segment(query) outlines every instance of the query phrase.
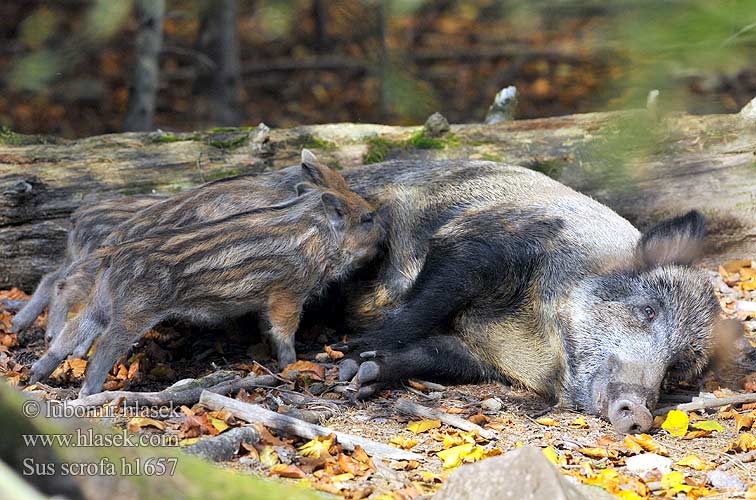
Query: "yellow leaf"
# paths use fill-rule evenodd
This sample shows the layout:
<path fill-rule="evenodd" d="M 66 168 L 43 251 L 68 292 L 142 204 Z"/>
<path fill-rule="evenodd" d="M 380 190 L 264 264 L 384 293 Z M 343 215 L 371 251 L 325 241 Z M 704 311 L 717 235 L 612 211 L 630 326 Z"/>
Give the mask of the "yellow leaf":
<path fill-rule="evenodd" d="M 401 436 L 395 436 L 390 439 L 389 444 L 393 445 L 402 449 L 409 450 L 417 445 L 418 441 L 405 438 Z"/>
<path fill-rule="evenodd" d="M 443 435 L 443 439 L 442 444 L 443 448 L 447 449 L 451 447 L 466 443 L 475 443 L 476 441 L 477 433 L 474 429 L 473 431 L 465 432 L 456 431 L 452 433 L 448 433 Z"/>
<path fill-rule="evenodd" d="M 346 472 L 348 473 L 344 473 L 332 476 L 331 479 L 334 482 L 340 482 L 347 481 L 354 478 L 354 474 L 350 473 Z"/>
<path fill-rule="evenodd" d="M 463 462 L 463 458 L 471 452 L 476 445 L 471 443 L 466 443 L 461 445 L 450 448 L 437 453 L 437 456 L 443 460 L 443 468 L 446 469 L 459 466 Z"/>
<path fill-rule="evenodd" d="M 268 467 L 272 467 L 280 462 L 279 458 L 276 452 L 272 446 L 265 446 L 259 453 L 260 462 Z"/>
<path fill-rule="evenodd" d="M 695 470 L 705 470 L 710 467 L 700 458 L 697 455 L 691 454 L 678 461 L 677 465 L 689 467 Z"/>
<path fill-rule="evenodd" d="M 701 438 L 710 436 L 712 433 L 712 431 L 699 430 L 695 430 L 688 432 L 683 438 L 683 439 L 688 440 Z"/>
<path fill-rule="evenodd" d="M 208 420 L 213 427 L 220 433 L 221 433 L 229 429 L 229 425 L 224 421 L 220 419 L 208 416 Z"/>
<path fill-rule="evenodd" d="M 549 461 L 554 464 L 558 464 L 558 456 L 555 450 L 552 446 L 549 446 L 549 447 L 542 449 L 542 452 L 547 459 Z"/>
<path fill-rule="evenodd" d="M 583 417 L 579 417 L 575 419 L 569 424 L 570 429 L 571 428 L 578 429 L 584 429 L 589 427 Z"/>
<path fill-rule="evenodd" d="M 309 441 L 298 448 L 299 454 L 307 457 L 320 458 L 323 454 L 328 455 L 330 447 L 332 446 L 335 439 L 335 434 L 331 434 L 327 436 L 319 436 Z"/>
<path fill-rule="evenodd" d="M 595 447 L 593 448 L 579 448 L 577 451 L 586 456 L 593 458 L 599 459 L 603 458 L 616 459 L 620 456 L 617 450 L 615 450 L 604 448 Z"/>
<path fill-rule="evenodd" d="M 692 426 L 695 429 L 714 432 L 719 432 L 725 430 L 718 422 L 711 420 L 704 420 L 693 423 Z"/>
<path fill-rule="evenodd" d="M 756 485 L 750 485 L 745 495 L 745 499 L 748 500 L 756 500 Z"/>
<path fill-rule="evenodd" d="M 662 425 L 662 429 L 666 430 L 671 435 L 679 437 L 684 436 L 687 432 L 689 424 L 689 419 L 687 413 L 679 410 L 671 410 L 667 415 L 665 420 Z"/>
<path fill-rule="evenodd" d="M 738 451 L 744 452 L 748 452 L 756 449 L 756 437 L 752 434 L 748 433 L 744 433 L 739 435 L 738 439 L 730 446 Z"/>
<path fill-rule="evenodd" d="M 740 415 L 742 414 L 735 413 L 734 418 L 736 426 L 736 432 L 740 432 L 741 429 L 749 429 L 753 427 L 754 417 L 750 414 Z"/>
<path fill-rule="evenodd" d="M 273 466 L 269 469 L 269 475 L 277 475 L 281 477 L 292 478 L 296 478 L 300 479 L 306 477 L 306 474 L 302 470 L 297 467 L 293 465 L 282 464 L 278 464 Z"/>
<path fill-rule="evenodd" d="M 623 442 L 626 446 L 636 453 L 643 450 L 665 456 L 668 455 L 668 450 L 663 446 L 657 442 L 648 434 L 640 434 L 636 435 L 626 435 Z M 641 450 L 637 450 L 639 446 Z"/>
<path fill-rule="evenodd" d="M 145 417 L 134 417 L 129 421 L 127 426 L 129 431 L 136 432 L 140 429 L 146 427 L 152 427 L 156 428 L 160 430 L 165 430 L 165 424 L 160 421 Z"/>
<path fill-rule="evenodd" d="M 546 426 L 558 426 L 559 422 L 556 420 L 550 417 L 541 417 L 536 420 L 537 423 Z"/>
<path fill-rule="evenodd" d="M 188 446 L 193 444 L 199 441 L 200 439 L 199 437 L 195 437 L 193 438 L 186 438 L 179 441 L 179 446 Z"/>
<path fill-rule="evenodd" d="M 672 471 L 661 477 L 661 485 L 663 489 L 676 493 L 684 492 L 686 493 L 692 490 L 694 487 L 683 483 L 684 477 L 683 473 L 679 471 Z"/>
<path fill-rule="evenodd" d="M 646 498 L 639 495 L 635 492 L 630 490 L 620 490 L 614 495 L 621 500 L 643 500 Z"/>
<path fill-rule="evenodd" d="M 406 429 L 411 432 L 418 434 L 421 433 L 426 432 L 431 429 L 437 428 L 441 426 L 440 420 L 435 420 L 423 419 L 425 420 L 414 421 L 408 424 Z"/>

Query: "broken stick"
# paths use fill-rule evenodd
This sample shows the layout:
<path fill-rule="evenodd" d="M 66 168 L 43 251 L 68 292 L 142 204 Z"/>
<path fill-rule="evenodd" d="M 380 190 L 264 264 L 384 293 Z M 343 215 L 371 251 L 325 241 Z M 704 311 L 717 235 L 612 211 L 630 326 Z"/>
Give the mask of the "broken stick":
<path fill-rule="evenodd" d="M 420 455 L 393 447 L 361 437 L 351 435 L 313 424 L 268 410 L 259 405 L 251 404 L 236 400 L 206 390 L 201 393 L 199 403 L 212 410 L 227 410 L 235 417 L 251 423 L 261 423 L 269 428 L 308 439 L 335 434 L 339 444 L 346 450 L 353 450 L 355 446 L 360 446 L 369 455 L 382 459 L 405 460 L 423 460 Z"/>
<path fill-rule="evenodd" d="M 175 406 L 192 405 L 198 401 L 203 390 L 224 394 L 254 387 L 274 387 L 280 384 L 276 377 L 268 375 L 249 375 L 243 378 L 239 378 L 234 374 L 235 378 L 223 377 L 219 383 L 217 379 L 209 381 L 213 384 L 208 386 L 207 377 L 186 383 L 176 387 L 172 386 L 162 391 L 156 392 L 106 391 L 70 401 L 66 404 L 73 406 L 98 407 L 123 398 L 119 405 L 124 407 L 139 406 L 166 406 L 171 404 Z"/>
<path fill-rule="evenodd" d="M 212 437 L 204 439 L 183 448 L 182 451 L 199 456 L 206 459 L 217 462 L 228 461 L 237 453 L 242 442 L 252 445 L 256 444 L 260 438 L 258 431 L 252 427 L 248 426 L 241 426 Z"/>
<path fill-rule="evenodd" d="M 426 407 L 415 403 L 406 399 L 402 399 L 396 402 L 395 407 L 398 411 L 406 414 L 422 418 L 438 420 L 447 425 L 467 431 L 471 431 L 475 430 L 480 436 L 489 439 L 495 439 L 496 436 L 494 432 L 485 429 L 480 426 L 460 417 L 432 408 Z"/>
<path fill-rule="evenodd" d="M 653 415 L 663 415 L 672 410 L 691 411 L 713 408 L 729 405 L 752 403 L 756 402 L 756 393 L 748 393 L 746 394 L 739 394 L 732 396 L 720 398 L 696 398 L 690 402 L 662 408 L 655 411 Z"/>

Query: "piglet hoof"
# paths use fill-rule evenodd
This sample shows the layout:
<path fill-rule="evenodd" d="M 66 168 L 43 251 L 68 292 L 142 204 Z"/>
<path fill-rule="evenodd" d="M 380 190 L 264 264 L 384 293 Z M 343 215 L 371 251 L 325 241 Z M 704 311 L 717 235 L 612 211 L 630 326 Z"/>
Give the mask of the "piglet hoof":
<path fill-rule="evenodd" d="M 352 379 L 357 373 L 359 369 L 359 364 L 353 359 L 346 358 L 339 365 L 339 381 L 348 381 Z"/>
<path fill-rule="evenodd" d="M 30 370 L 29 384 L 32 384 L 48 377 L 55 369 L 59 364 L 62 359 L 54 356 L 52 357 L 49 352 L 33 364 Z"/>

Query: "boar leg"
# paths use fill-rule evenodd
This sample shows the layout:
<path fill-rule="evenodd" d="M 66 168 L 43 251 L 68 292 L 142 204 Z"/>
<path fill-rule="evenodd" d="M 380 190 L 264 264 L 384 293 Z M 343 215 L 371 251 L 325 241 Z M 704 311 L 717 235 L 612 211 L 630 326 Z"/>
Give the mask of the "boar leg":
<path fill-rule="evenodd" d="M 49 310 L 47 324 L 46 337 L 53 340 L 62 330 L 66 322 L 69 313 L 74 304 L 81 303 L 87 298 L 85 289 L 74 284 L 70 280 L 61 280 L 56 283 L 55 292 Z"/>
<path fill-rule="evenodd" d="M 456 383 L 470 383 L 501 378 L 494 367 L 474 356 L 466 344 L 456 336 L 438 335 L 419 340 L 403 348 L 392 350 L 379 350 L 362 353 L 363 360 L 356 375 L 360 386 L 357 395 L 358 399 L 369 398 L 384 388 L 410 378 L 425 378 L 447 380 Z"/>
<path fill-rule="evenodd" d="M 15 316 L 11 321 L 12 325 L 10 331 L 13 333 L 17 333 L 29 327 L 42 312 L 52 298 L 55 282 L 62 276 L 64 269 L 64 265 L 58 269 L 45 275 L 40 282 L 34 292 L 31 298 L 26 304 Z"/>
<path fill-rule="evenodd" d="M 287 365 L 296 362 L 295 335 L 299 325 L 303 304 L 301 300 L 289 294 L 281 293 L 274 293 L 269 300 L 268 309 L 265 314 L 270 325 L 270 338 L 276 351 L 279 369 L 283 370 Z"/>

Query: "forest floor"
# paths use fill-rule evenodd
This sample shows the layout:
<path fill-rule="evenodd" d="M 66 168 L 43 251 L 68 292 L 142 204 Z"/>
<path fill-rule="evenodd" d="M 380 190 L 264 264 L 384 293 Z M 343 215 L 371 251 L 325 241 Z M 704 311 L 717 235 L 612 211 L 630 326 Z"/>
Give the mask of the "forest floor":
<path fill-rule="evenodd" d="M 316 488 L 348 498 L 410 499 L 432 495 L 458 465 L 505 453 L 522 445 L 537 446 L 566 475 L 580 482 L 599 485 L 623 499 L 658 497 L 695 498 L 756 498 L 756 444 L 752 427 L 756 418 L 756 403 L 700 411 L 671 413 L 657 418 L 650 435 L 619 436 L 606 421 L 552 405 L 527 392 L 497 384 L 439 387 L 420 381 L 410 381 L 405 387 L 393 389 L 368 402 L 353 403 L 336 380 L 338 352 L 323 353 L 323 345 L 336 339 L 321 330 L 309 328 L 301 335 L 300 360 L 280 374 L 281 386 L 238 392 L 235 399 L 261 404 L 277 412 L 308 416 L 333 429 L 419 453 L 419 460 L 372 460 L 359 451 L 347 452 L 325 437 L 309 441 L 259 428 L 263 439 L 255 446 L 241 446 L 234 459 L 222 465 L 244 473 L 285 477 L 293 481 L 307 481 Z M 114 367 L 105 388 L 138 391 L 160 391 L 178 380 L 197 377 L 222 369 L 248 373 L 270 374 L 275 365 L 261 343 L 249 347 L 249 341 L 235 332 L 190 333 L 186 326 L 164 327 L 147 334 L 128 359 Z M 6 334 L 12 312 L 0 309 L 0 374 L 12 385 L 54 399 L 75 399 L 87 361 L 66 360 L 47 383 L 25 386 L 29 365 L 43 353 L 45 317 L 40 317 L 30 331 L 20 335 Z M 164 420 L 131 417 L 113 420 L 115 426 L 139 433 L 160 433 L 175 437 L 181 447 L 245 424 L 225 411 L 211 411 L 197 404 L 175 410 Z M 756 346 L 756 263 L 735 260 L 710 269 L 725 316 L 743 320 L 749 340 Z M 467 419 L 492 432 L 492 440 L 438 422 L 402 415 L 393 405 L 402 398 Z M 671 458 L 672 470 L 664 475 L 657 469 L 638 472 L 630 471 L 626 462 L 633 457 L 653 453 Z M 675 403 L 661 401 L 661 407 L 679 402 L 680 395 L 696 396 L 700 390 L 713 397 L 732 395 L 733 390 L 720 388 L 710 373 L 699 388 L 675 388 L 671 393 Z M 752 373 L 736 391 L 756 392 L 756 379 Z M 0 298 L 25 299 L 21 291 L 0 291 Z"/>

